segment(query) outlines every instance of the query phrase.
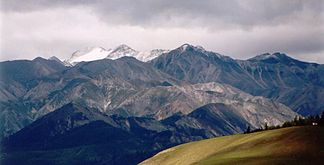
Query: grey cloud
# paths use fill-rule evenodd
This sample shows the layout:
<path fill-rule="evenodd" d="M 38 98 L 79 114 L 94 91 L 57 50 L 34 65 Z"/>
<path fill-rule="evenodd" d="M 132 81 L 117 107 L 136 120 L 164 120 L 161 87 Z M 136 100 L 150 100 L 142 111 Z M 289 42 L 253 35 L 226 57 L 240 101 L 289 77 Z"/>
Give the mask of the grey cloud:
<path fill-rule="evenodd" d="M 42 10 L 59 7 L 65 7 L 79 5 L 86 5 L 92 1 L 86 0 L 22 0 L 24 1 L 18 0 L 9 0 L 7 1 L 1 1 L 1 10 L 7 12 L 28 12 Z"/>
<path fill-rule="evenodd" d="M 59 7 L 66 7 L 78 5 L 83 5 L 92 7 L 93 11 L 104 21 L 109 24 L 128 24 L 145 27 L 192 26 L 206 26 L 209 28 L 215 28 L 226 25 L 229 26 L 250 27 L 264 25 L 276 25 L 296 17 L 304 11 L 308 11 L 313 19 L 316 15 L 320 15 L 323 10 L 323 1 L 319 0 L 300 1 L 298 0 L 291 1 L 273 0 L 249 0 L 245 1 L 233 0 L 206 0 L 202 1 L 192 0 L 108 0 L 110 1 L 101 0 L 26 0 L 22 1 L 18 0 L 3 1 L 2 7 L 5 11 L 24 12 Z"/>
<path fill-rule="evenodd" d="M 323 64 L 324 40 L 324 12 L 324 2 L 320 0 L 292 0 L 288 1 L 276 0 L 191 0 L 68 0 L 3 0 L 0 5 L 3 18 L 2 39 L 2 59 L 20 58 L 26 55 L 35 57 L 43 54 L 47 56 L 54 55 L 67 57 L 76 49 L 91 45 L 105 46 L 109 47 L 128 42 L 136 49 L 169 48 L 174 48 L 185 42 L 201 45 L 211 50 L 238 58 L 247 58 L 261 53 L 278 51 L 287 53 L 293 56 L 304 57 L 311 53 L 310 59 L 315 59 Z M 16 44 L 23 45 L 19 48 L 15 48 Z"/>
<path fill-rule="evenodd" d="M 294 57 L 298 57 L 298 59 L 305 59 L 319 62 L 323 64 L 324 54 L 324 38 L 322 37 L 324 34 L 323 29 L 319 27 L 310 27 L 308 26 L 304 27 L 285 26 L 281 27 L 272 27 L 255 29 L 248 32 L 243 30 L 237 31 L 230 31 L 223 33 L 217 33 L 207 37 L 203 39 L 204 43 L 208 48 L 223 54 L 239 59 L 246 59 L 254 56 L 259 54 L 268 53 L 281 52 L 286 53 Z M 311 57 L 311 55 L 315 55 Z M 309 56 L 310 58 L 306 57 Z"/>

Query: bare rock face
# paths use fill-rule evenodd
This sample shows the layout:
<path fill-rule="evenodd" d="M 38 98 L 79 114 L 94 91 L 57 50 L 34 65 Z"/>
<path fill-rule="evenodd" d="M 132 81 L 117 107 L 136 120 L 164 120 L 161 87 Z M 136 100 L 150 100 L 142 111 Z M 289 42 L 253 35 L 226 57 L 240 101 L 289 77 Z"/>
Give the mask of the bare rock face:
<path fill-rule="evenodd" d="M 1 70 L 0 93 L 1 119 L 5 124 L 2 125 L 6 136 L 16 131 L 40 117 L 72 101 L 85 105 L 96 108 L 103 112 L 116 106 L 130 95 L 141 89 L 151 87 L 167 84 L 177 84 L 182 82 L 175 79 L 170 76 L 155 69 L 149 64 L 137 60 L 131 57 L 124 57 L 117 60 L 110 60 L 108 59 L 96 61 L 80 63 L 73 67 L 66 67 L 62 64 L 53 60 L 47 60 L 39 58 L 32 61 L 13 61 L 3 62 L 0 64 Z"/>
<path fill-rule="evenodd" d="M 265 54 L 254 57 L 245 61 L 238 61 L 241 66 L 265 89 L 261 90 L 250 89 L 249 93 L 256 95 L 261 95 L 278 101 L 288 106 L 296 112 L 302 115 L 314 115 L 319 114 L 323 111 L 324 103 L 322 99 L 324 95 L 324 65 L 299 61 L 288 56 L 282 53 L 276 53 L 272 54 Z"/>
<path fill-rule="evenodd" d="M 178 48 L 160 56 L 154 59 L 150 62 L 154 67 L 176 78 L 193 83 L 198 83 L 217 82 L 227 84 L 235 87 L 255 96 L 262 96 L 273 99 L 286 105 L 301 115 L 314 115 L 319 114 L 323 111 L 324 103 L 323 99 L 324 91 L 324 65 L 299 61 L 288 56 L 282 53 L 266 54 L 260 55 L 247 60 L 235 60 L 225 56 L 212 52 L 207 51 L 200 47 L 186 44 Z"/>
<path fill-rule="evenodd" d="M 159 120 L 162 120 L 177 113 L 188 114 L 192 112 L 195 109 L 207 104 L 214 103 L 221 103 L 232 107 L 245 119 L 249 121 L 254 127 L 259 127 L 266 122 L 272 125 L 280 124 L 285 121 L 288 120 L 297 115 L 284 105 L 263 97 L 256 97 L 246 93 L 236 88 L 229 86 L 213 82 L 211 83 L 202 83 L 191 85 L 174 86 L 164 87 L 156 87 L 143 90 L 131 96 L 124 101 L 114 110 L 110 111 L 111 113 L 122 114 L 126 116 L 151 116 Z"/>

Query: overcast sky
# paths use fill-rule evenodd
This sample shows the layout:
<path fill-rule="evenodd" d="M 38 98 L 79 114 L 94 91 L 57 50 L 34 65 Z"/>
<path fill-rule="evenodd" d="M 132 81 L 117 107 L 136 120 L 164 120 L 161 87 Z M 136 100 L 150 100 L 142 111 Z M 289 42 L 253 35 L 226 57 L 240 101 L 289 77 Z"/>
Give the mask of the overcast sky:
<path fill-rule="evenodd" d="M 184 43 L 189 43 L 193 45 L 201 45 L 206 49 L 239 59 L 244 59 L 267 52 L 283 52 L 295 58 L 313 62 L 324 63 L 324 1 L 319 0 L 239 0 L 105 0 L 7 0 L 1 0 L 0 25 L 1 34 L 0 43 L 0 60 L 27 59 L 32 59 L 38 56 L 46 57 L 55 56 L 65 60 L 76 50 L 91 46 L 100 46 L 106 48 L 113 48 L 121 44 L 126 44 L 137 50 L 143 51 L 156 48 L 171 49 L 178 47 Z"/>

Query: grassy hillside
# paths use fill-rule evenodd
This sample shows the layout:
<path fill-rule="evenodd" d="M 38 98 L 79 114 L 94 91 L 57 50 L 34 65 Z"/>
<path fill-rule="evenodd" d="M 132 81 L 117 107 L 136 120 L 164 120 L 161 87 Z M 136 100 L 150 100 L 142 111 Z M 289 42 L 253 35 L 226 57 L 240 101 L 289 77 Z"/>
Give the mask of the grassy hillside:
<path fill-rule="evenodd" d="M 230 136 L 226 136 L 194 142 L 181 145 L 162 151 L 153 157 L 141 163 L 143 165 L 159 164 L 160 165 L 172 165 L 205 164 L 203 165 L 212 164 L 275 164 L 319 164 L 324 163 L 324 127 L 310 126 L 304 126 L 300 127 L 293 127 L 259 132 L 248 134 L 242 134 Z"/>

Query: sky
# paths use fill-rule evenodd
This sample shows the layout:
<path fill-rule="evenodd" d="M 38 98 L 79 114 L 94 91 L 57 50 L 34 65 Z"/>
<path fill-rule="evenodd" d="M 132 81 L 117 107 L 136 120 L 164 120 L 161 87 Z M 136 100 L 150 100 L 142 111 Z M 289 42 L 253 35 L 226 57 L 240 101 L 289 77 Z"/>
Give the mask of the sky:
<path fill-rule="evenodd" d="M 54 55 L 62 59 L 67 59 L 77 50 L 89 47 L 100 46 L 106 48 L 113 48 L 121 44 L 125 44 L 136 50 L 145 51 L 158 48 L 165 49 L 174 49 L 185 43 L 202 46 L 207 50 L 213 51 L 237 59 L 246 59 L 264 53 L 282 52 L 300 60 L 320 63 L 324 64 L 324 1 L 318 0 L 225 0 L 108 0 L 1 0 L 0 7 L 0 61 L 19 59 L 32 59 L 39 56 L 47 58 Z"/>

